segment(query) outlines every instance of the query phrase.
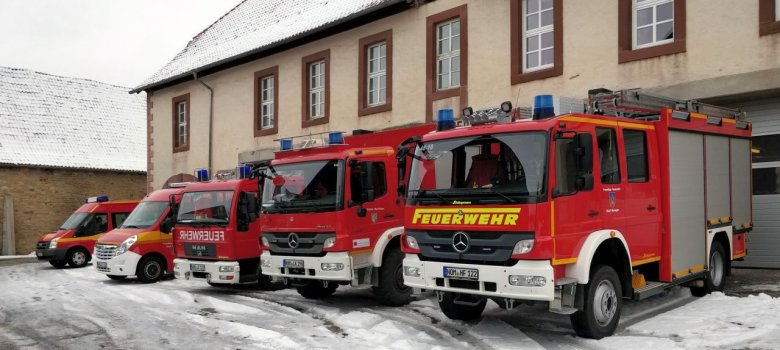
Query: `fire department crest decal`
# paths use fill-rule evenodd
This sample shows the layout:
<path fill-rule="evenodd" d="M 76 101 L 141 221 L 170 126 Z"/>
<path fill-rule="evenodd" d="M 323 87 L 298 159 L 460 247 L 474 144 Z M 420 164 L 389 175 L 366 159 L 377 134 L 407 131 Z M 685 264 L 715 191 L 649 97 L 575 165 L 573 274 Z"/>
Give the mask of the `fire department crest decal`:
<path fill-rule="evenodd" d="M 374 212 L 371 215 L 371 219 L 373 223 L 377 223 L 378 219 L 378 213 Z"/>
<path fill-rule="evenodd" d="M 616 204 L 616 192 L 609 192 L 609 204 L 611 208 L 615 208 Z"/>

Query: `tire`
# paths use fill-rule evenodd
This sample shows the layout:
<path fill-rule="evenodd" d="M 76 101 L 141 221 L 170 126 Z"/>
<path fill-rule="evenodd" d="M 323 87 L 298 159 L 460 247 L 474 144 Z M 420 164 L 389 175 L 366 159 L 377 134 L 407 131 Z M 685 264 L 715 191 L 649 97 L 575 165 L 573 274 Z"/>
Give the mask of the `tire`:
<path fill-rule="evenodd" d="M 448 292 L 444 292 L 440 301 L 439 304 L 441 311 L 449 318 L 455 320 L 469 321 L 479 319 L 486 306 L 487 299 L 485 298 L 475 299 L 474 305 L 470 305 L 456 304 L 455 301 L 459 295 L 456 293 Z M 459 296 L 463 298 L 464 294 Z"/>
<path fill-rule="evenodd" d="M 75 268 L 85 267 L 91 258 L 90 254 L 84 248 L 79 247 L 71 249 L 67 252 L 66 257 L 67 262 L 70 267 Z"/>
<path fill-rule="evenodd" d="M 258 272 L 258 285 L 260 289 L 267 291 L 275 291 L 285 289 L 287 286 L 285 282 L 273 282 L 270 276 L 263 275 L 261 268 Z"/>
<path fill-rule="evenodd" d="M 107 277 L 113 280 L 122 280 L 126 279 L 127 276 L 119 275 L 107 275 Z"/>
<path fill-rule="evenodd" d="M 166 269 L 164 260 L 156 256 L 149 256 L 141 259 L 137 267 L 136 275 L 141 282 L 146 283 L 153 283 L 159 281 L 165 274 Z"/>
<path fill-rule="evenodd" d="M 572 326 L 577 334 L 582 337 L 597 339 L 612 335 L 617 327 L 622 307 L 622 293 L 621 284 L 618 275 L 612 267 L 605 265 L 596 265 L 589 281 L 584 290 L 585 296 L 584 309 L 578 311 L 570 316 Z"/>
<path fill-rule="evenodd" d="M 303 286 L 297 288 L 298 293 L 305 298 L 310 299 L 321 299 L 326 298 L 330 296 L 335 293 L 336 289 L 338 288 L 338 284 L 332 282 L 320 281 L 313 280 Z"/>
<path fill-rule="evenodd" d="M 717 242 L 713 242 L 710 252 L 709 261 L 709 272 L 705 277 L 703 282 L 705 286 L 701 287 L 690 287 L 693 296 L 701 297 L 711 293 L 723 291 L 726 281 L 727 270 L 728 268 L 727 256 L 721 243 Z"/>
<path fill-rule="evenodd" d="M 377 300 L 382 304 L 389 306 L 401 306 L 409 304 L 413 299 L 411 295 L 413 289 L 404 285 L 403 276 L 403 259 L 405 254 L 401 252 L 399 247 L 391 247 L 386 253 L 383 258 L 382 265 L 379 270 L 379 285 L 374 290 Z"/>
<path fill-rule="evenodd" d="M 56 268 L 62 268 L 66 266 L 68 262 L 64 260 L 59 260 L 51 259 L 53 260 L 49 260 L 50 265 L 51 265 Z"/>

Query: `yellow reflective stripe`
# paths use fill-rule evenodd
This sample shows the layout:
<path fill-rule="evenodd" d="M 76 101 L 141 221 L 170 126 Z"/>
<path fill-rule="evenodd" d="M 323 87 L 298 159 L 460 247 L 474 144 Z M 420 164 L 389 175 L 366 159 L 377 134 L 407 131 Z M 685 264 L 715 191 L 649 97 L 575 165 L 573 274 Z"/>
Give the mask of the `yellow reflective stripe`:
<path fill-rule="evenodd" d="M 585 117 L 570 116 L 566 116 L 561 118 L 561 120 L 566 121 L 586 123 L 613 127 L 617 126 L 631 128 L 635 128 L 649 130 L 653 130 L 656 128 L 652 125 L 643 124 L 637 123 L 627 122 L 623 122 L 603 120 Z"/>
<path fill-rule="evenodd" d="M 354 255 L 370 253 L 372 252 L 372 249 L 368 248 L 368 249 L 357 250 L 351 251 L 350 250 L 349 255 Z"/>
<path fill-rule="evenodd" d="M 634 261 L 632 261 L 632 265 L 635 266 L 637 266 L 649 263 L 660 261 L 661 258 L 657 256 L 653 256 L 655 257 L 651 257 Z"/>
<path fill-rule="evenodd" d="M 746 252 L 742 251 L 744 252 L 742 252 L 735 254 L 734 253 L 733 259 L 738 259 L 746 256 Z"/>
<path fill-rule="evenodd" d="M 577 258 L 568 258 L 564 259 L 553 259 L 552 264 L 553 265 L 562 265 L 575 263 L 577 262 Z"/>
<path fill-rule="evenodd" d="M 618 122 L 618 125 L 621 127 L 633 128 L 649 130 L 653 130 L 655 129 L 653 125 L 649 125 L 636 123 L 624 122 Z"/>
<path fill-rule="evenodd" d="M 688 114 L 690 114 L 690 117 L 694 118 L 703 119 L 707 119 L 707 115 L 706 115 L 699 113 L 692 112 Z"/>
<path fill-rule="evenodd" d="M 416 209 L 414 213 L 435 213 L 439 214 L 444 213 L 458 213 L 460 212 L 467 213 L 520 213 L 522 208 L 464 208 L 460 209 L 456 208 L 434 208 L 430 209 Z"/>

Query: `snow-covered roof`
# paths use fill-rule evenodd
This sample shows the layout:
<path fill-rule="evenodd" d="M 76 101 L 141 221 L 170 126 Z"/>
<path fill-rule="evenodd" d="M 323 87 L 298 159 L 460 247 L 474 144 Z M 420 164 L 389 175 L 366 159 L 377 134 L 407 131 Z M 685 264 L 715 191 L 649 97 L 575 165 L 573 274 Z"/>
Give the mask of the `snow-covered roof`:
<path fill-rule="evenodd" d="M 103 83 L 92 80 L 51 75 L 24 69 L 0 67 L 0 164 L 146 172 L 146 94 L 128 94 L 128 88 Z"/>
<path fill-rule="evenodd" d="M 227 62 L 242 57 L 247 53 L 259 52 L 324 29 L 347 19 L 358 17 L 363 14 L 379 10 L 387 6 L 406 1 L 407 0 L 245 0 L 238 5 L 190 41 L 184 49 L 162 68 L 135 88 L 133 92 L 142 91 L 154 86 L 191 75 L 193 71 Z"/>

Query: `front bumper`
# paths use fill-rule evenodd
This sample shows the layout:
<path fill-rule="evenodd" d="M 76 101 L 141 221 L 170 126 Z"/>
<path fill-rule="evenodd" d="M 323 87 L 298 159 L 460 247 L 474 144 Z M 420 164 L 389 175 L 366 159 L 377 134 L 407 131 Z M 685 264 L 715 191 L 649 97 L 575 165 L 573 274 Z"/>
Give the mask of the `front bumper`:
<path fill-rule="evenodd" d="M 240 278 L 240 269 L 238 261 L 209 261 L 182 259 L 178 258 L 174 260 L 174 274 L 176 278 L 181 278 L 189 280 L 202 280 L 210 283 L 229 284 L 236 284 L 241 283 Z M 193 265 L 203 265 L 202 271 L 193 269 Z M 220 267 L 227 268 L 232 267 L 232 271 L 228 271 L 220 272 Z"/>
<path fill-rule="evenodd" d="M 36 249 L 36 257 L 40 260 L 55 260 L 64 261 L 66 258 L 67 248 L 47 248 L 43 249 Z"/>
<path fill-rule="evenodd" d="M 353 265 L 352 258 L 348 252 L 329 252 L 324 257 L 288 256 L 272 255 L 265 253 L 261 256 L 261 267 L 263 275 L 279 278 L 310 279 L 333 281 L 353 281 Z M 303 269 L 292 269 L 285 266 L 284 260 L 303 260 Z M 340 265 L 341 269 L 335 270 L 323 270 L 323 264 Z"/>
<path fill-rule="evenodd" d="M 138 264 L 142 256 L 132 251 L 128 251 L 124 253 L 108 259 L 101 259 L 97 254 L 93 255 L 94 259 L 94 264 L 96 271 L 109 275 L 127 276 L 131 276 L 135 275 Z"/>
<path fill-rule="evenodd" d="M 419 277 L 404 275 L 404 284 L 413 288 L 446 292 L 450 292 L 523 300 L 546 301 L 553 301 L 555 291 L 554 274 L 552 266 L 549 260 L 520 260 L 513 266 L 493 266 L 421 261 L 417 255 L 407 254 L 403 261 L 404 271 L 409 267 L 418 269 Z M 444 267 L 475 269 L 479 271 L 478 281 L 473 282 L 464 282 L 444 277 Z M 547 280 L 543 286 L 517 286 L 509 284 L 509 275 L 542 276 Z"/>

